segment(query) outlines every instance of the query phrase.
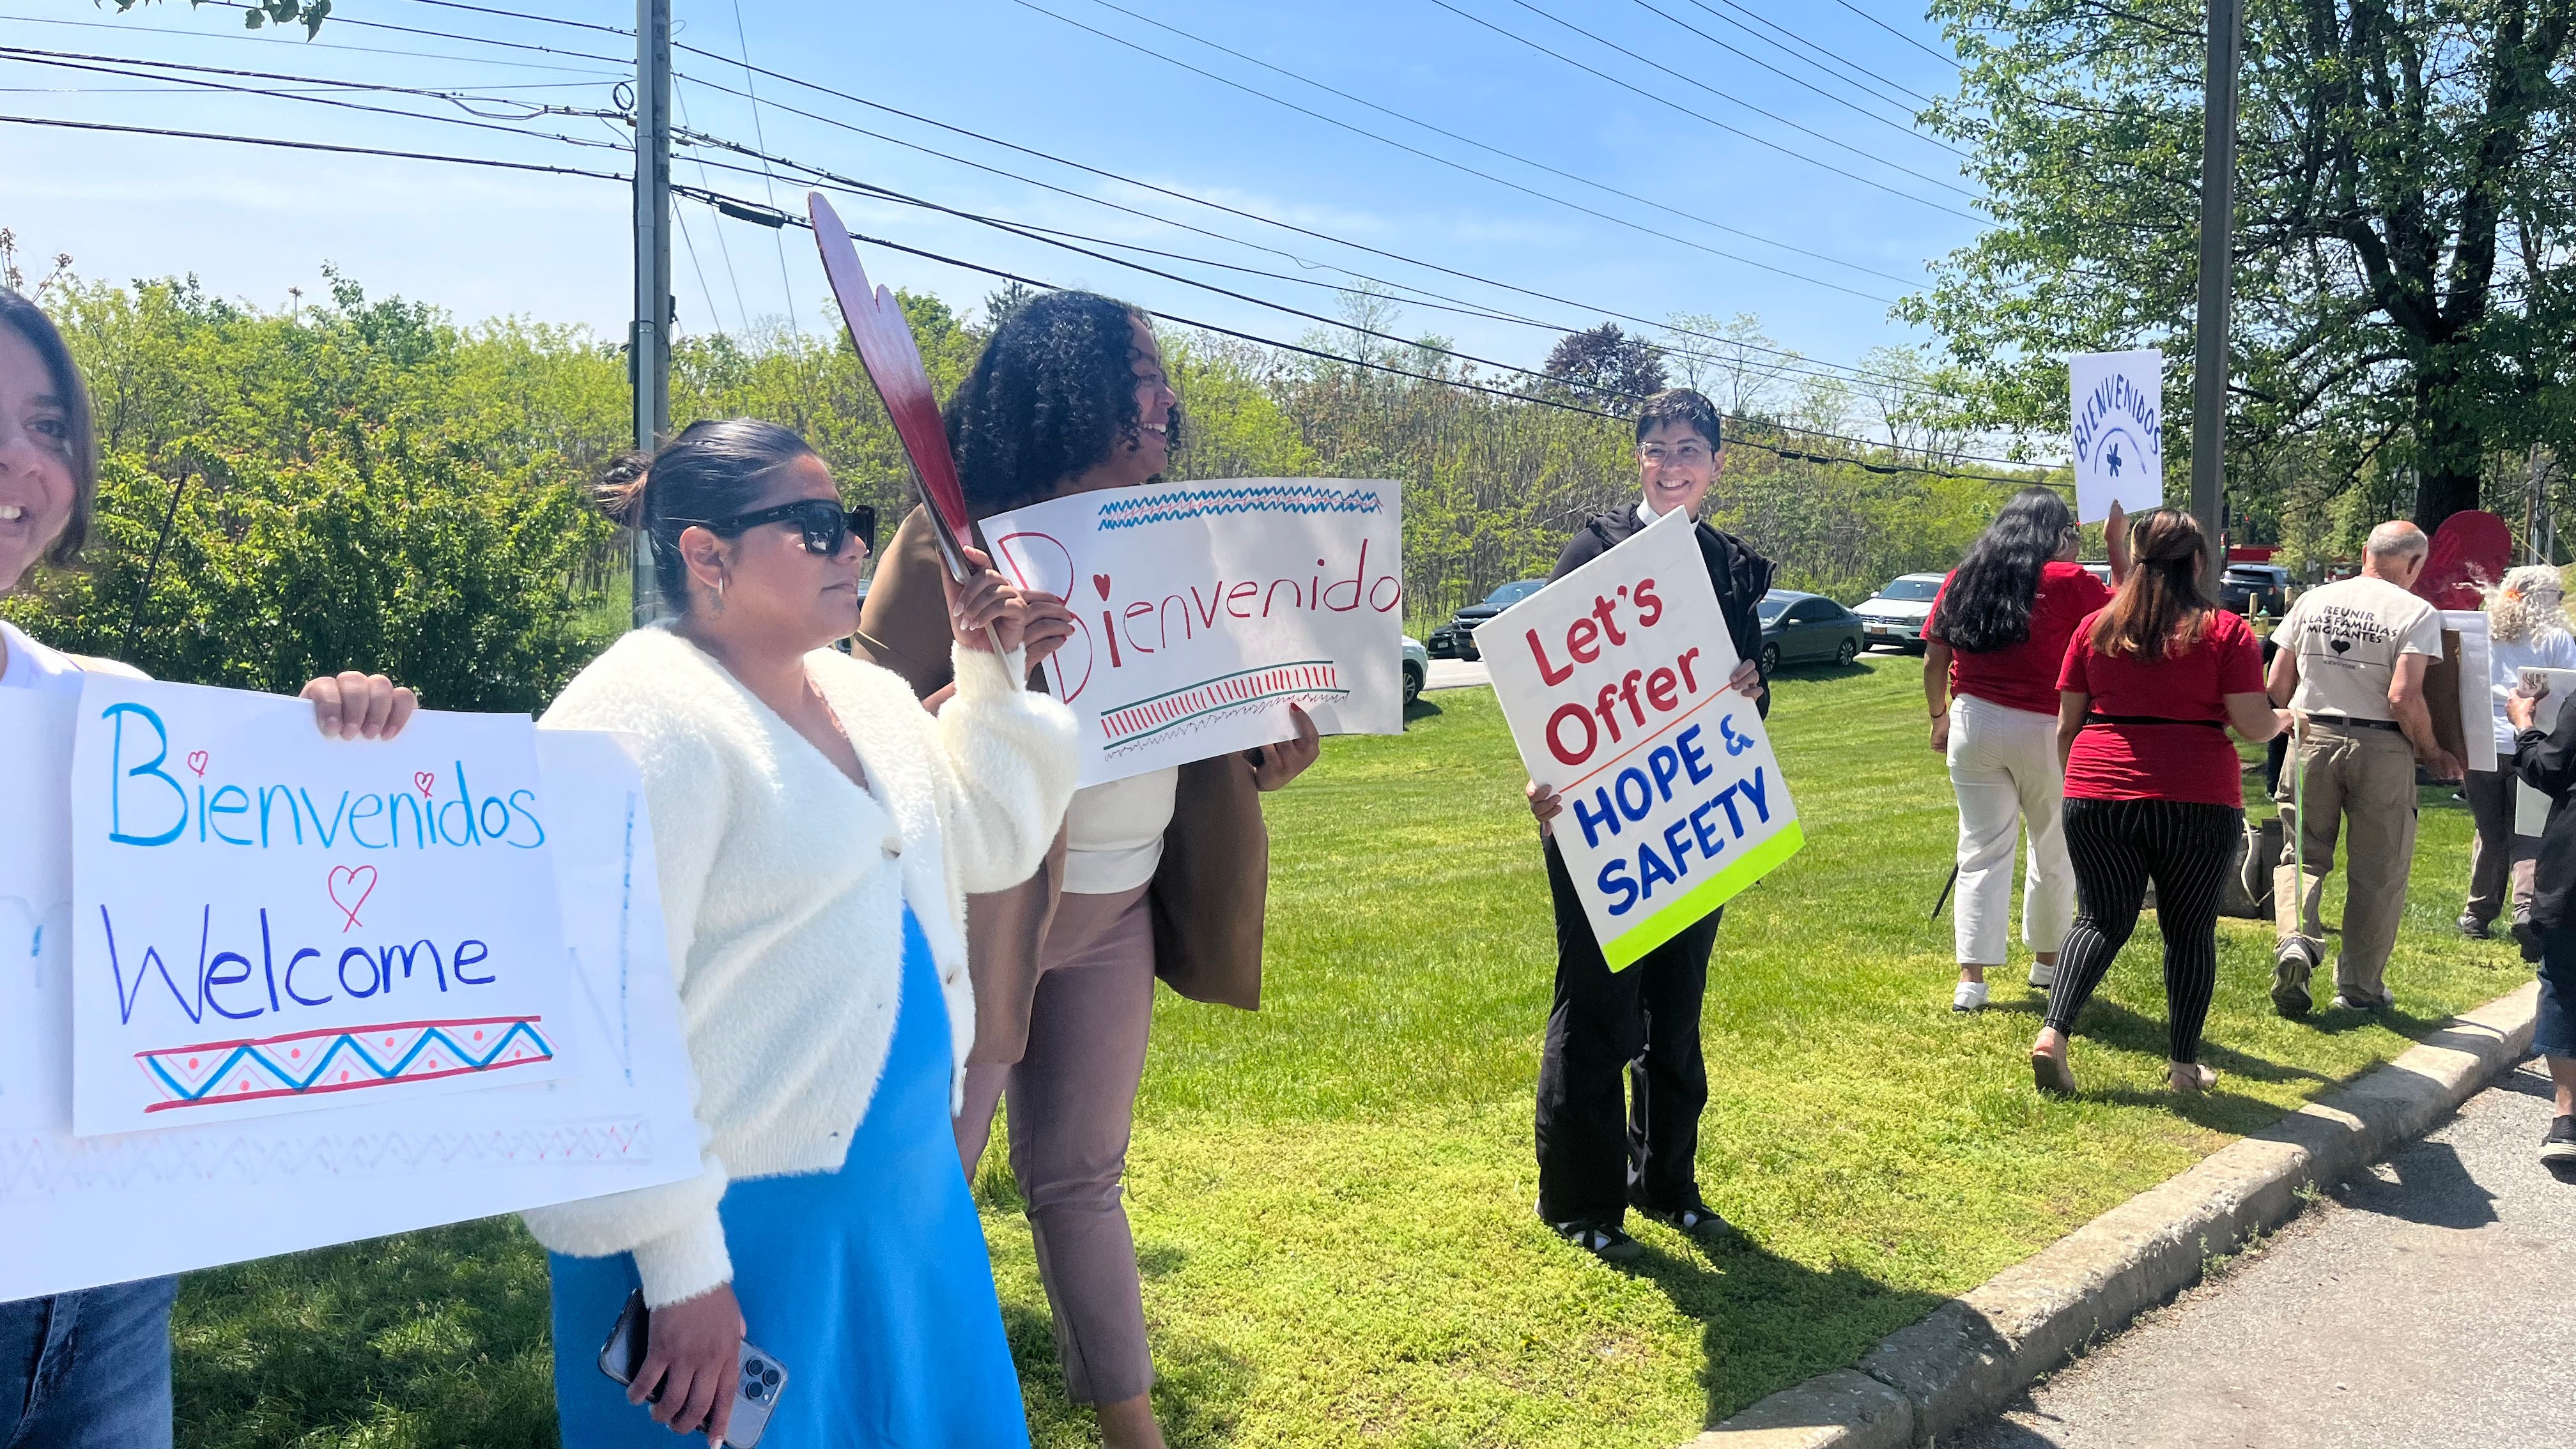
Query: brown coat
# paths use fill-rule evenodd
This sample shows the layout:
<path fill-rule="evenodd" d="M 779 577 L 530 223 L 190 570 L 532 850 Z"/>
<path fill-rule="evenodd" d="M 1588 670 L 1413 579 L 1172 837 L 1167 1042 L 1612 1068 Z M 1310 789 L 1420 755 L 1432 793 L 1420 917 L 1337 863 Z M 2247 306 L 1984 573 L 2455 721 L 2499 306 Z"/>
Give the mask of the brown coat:
<path fill-rule="evenodd" d="M 1242 755 L 1231 753 L 1180 767 L 1173 818 L 1149 895 L 1154 927 L 1157 974 L 1181 995 L 1198 1001 L 1258 1009 L 1268 863 L 1267 833 L 1251 766 Z M 1013 890 L 967 898 L 969 964 L 975 992 L 977 1026 L 971 1064 L 1016 1063 L 1025 1047 L 1041 948 L 1063 887 L 1066 841 L 1061 828 L 1045 861 L 1031 879 Z M 855 647 L 907 680 L 924 699 L 950 683 L 950 631 L 934 534 L 920 508 L 913 509 L 883 552 L 862 611 Z"/>

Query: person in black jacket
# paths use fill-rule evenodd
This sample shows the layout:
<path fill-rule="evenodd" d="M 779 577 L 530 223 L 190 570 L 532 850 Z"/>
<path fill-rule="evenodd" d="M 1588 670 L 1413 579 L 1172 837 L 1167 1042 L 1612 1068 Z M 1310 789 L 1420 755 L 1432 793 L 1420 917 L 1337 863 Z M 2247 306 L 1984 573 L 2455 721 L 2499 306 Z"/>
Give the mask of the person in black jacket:
<path fill-rule="evenodd" d="M 2507 696 L 2507 717 L 2517 732 L 2515 771 L 2521 782 L 2549 796 L 2552 802 L 2540 841 L 2531 919 L 2514 927 L 2518 941 L 2536 935 L 2540 951 L 2539 990 L 2532 1050 L 2545 1058 L 2555 1087 L 2554 1119 L 2539 1152 L 2544 1164 L 2576 1165 L 2576 809 L 2569 803 L 2576 798 L 2576 709 L 2561 705 L 2554 728 L 2546 733 L 2534 727 L 2537 700 L 2546 693 L 2546 682 L 2526 673 L 2526 683 Z"/>
<path fill-rule="evenodd" d="M 1707 970 L 1722 911 L 1713 912 L 1617 973 L 1610 970 L 1550 828 L 1563 803 L 1556 792 L 1531 782 L 1527 795 L 1541 828 L 1554 911 L 1559 960 L 1537 1087 L 1536 1145 L 1540 1176 L 1538 1211 L 1559 1234 L 1607 1261 L 1627 1261 L 1643 1250 L 1621 1227 L 1628 1206 L 1703 1242 L 1725 1235 L 1730 1226 L 1701 1201 L 1695 1171 L 1698 1123 L 1708 1095 L 1699 1024 Z M 1723 462 L 1720 414 L 1694 390 L 1671 390 L 1647 400 L 1636 421 L 1642 501 L 1594 517 L 1566 545 L 1551 578 L 1565 576 L 1674 510 L 1696 517 Z M 1758 603 L 1770 587 L 1774 566 L 1740 540 L 1701 521 L 1695 531 L 1739 663 L 1729 682 L 1767 716 L 1768 701 L 1756 664 L 1762 639 Z"/>

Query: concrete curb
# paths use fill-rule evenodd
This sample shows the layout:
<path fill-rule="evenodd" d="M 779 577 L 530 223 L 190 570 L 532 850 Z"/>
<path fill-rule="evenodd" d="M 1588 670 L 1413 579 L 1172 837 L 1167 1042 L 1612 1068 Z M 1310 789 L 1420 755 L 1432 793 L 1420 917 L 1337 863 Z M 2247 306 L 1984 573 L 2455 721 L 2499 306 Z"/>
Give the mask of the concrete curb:
<path fill-rule="evenodd" d="M 1853 1368 L 1834 1370 L 1767 1397 L 1691 1441 L 1684 1449 L 1903 1449 L 1929 1445 L 1995 1410 L 2077 1351 L 2201 1279 L 2210 1260 L 2297 1215 L 2304 1190 L 2339 1183 L 2433 1126 L 2529 1054 L 2536 982 L 2454 1018 L 2390 1063 L 2105 1213 L 2048 1248 L 1883 1340 Z"/>

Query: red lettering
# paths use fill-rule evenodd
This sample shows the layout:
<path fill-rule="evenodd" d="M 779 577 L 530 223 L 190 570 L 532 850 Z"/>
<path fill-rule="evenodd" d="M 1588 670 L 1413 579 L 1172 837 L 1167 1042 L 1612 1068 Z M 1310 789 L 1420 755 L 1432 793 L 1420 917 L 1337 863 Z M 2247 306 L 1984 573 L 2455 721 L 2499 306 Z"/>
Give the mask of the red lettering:
<path fill-rule="evenodd" d="M 1226 610 L 1231 616 L 1242 619 L 1248 619 L 1253 616 L 1246 610 L 1236 607 L 1236 601 L 1259 592 L 1259 585 L 1251 581 L 1243 581 L 1226 592 L 1225 601 Z"/>
<path fill-rule="evenodd" d="M 1546 728 L 1546 736 L 1552 754 L 1566 765 L 1579 765 L 1589 758 L 1597 746 L 1598 736 L 1590 711 L 1578 703 L 1569 703 L 1559 707 L 1552 715 Z M 1560 737 L 1560 727 L 1570 719 L 1582 727 L 1582 745 L 1578 748 L 1570 748 Z"/>
<path fill-rule="evenodd" d="M 1677 682 L 1673 671 L 1668 668 L 1656 668 L 1649 677 L 1646 684 L 1646 694 L 1649 701 L 1660 711 L 1670 711 L 1676 707 L 1678 699 L 1675 687 Z"/>
<path fill-rule="evenodd" d="M 1573 671 L 1571 666 L 1555 666 L 1548 659 L 1535 629 L 1525 630 L 1525 637 L 1540 671 L 1544 683 L 1551 687 L 1560 684 L 1570 677 Z"/>
<path fill-rule="evenodd" d="M 1566 644 L 1569 655 L 1578 662 L 1587 663 L 1594 662 L 1600 656 L 1597 644 L 1599 633 L 1598 626 L 1589 615 L 1576 620 L 1568 629 Z"/>
<path fill-rule="evenodd" d="M 1640 581 L 1635 588 L 1633 599 L 1639 610 L 1638 624 L 1641 628 L 1654 626 L 1661 619 L 1663 608 L 1659 596 L 1654 593 L 1655 580 L 1648 578 Z"/>

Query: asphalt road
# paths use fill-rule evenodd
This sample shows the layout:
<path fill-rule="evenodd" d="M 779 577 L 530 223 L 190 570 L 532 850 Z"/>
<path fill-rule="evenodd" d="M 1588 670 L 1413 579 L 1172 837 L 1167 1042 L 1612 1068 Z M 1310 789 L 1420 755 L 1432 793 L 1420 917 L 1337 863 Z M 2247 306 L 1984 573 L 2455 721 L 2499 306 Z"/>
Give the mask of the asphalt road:
<path fill-rule="evenodd" d="M 1473 662 L 1456 659 L 1431 659 L 1429 663 L 1424 689 L 1433 690 L 1490 685 L 1491 681 L 1487 666 L 1480 660 Z"/>
<path fill-rule="evenodd" d="M 2452 1121 L 2313 1208 L 2255 1252 L 2040 1386 L 2006 1414 L 1945 1442 L 1944 1449 L 2255 1449 L 2469 1449 L 2566 1441 L 2576 1420 L 2576 1175 L 2562 1182 L 2534 1157 L 2552 1112 L 2546 1071 L 2534 1061 L 2469 1102 Z"/>

